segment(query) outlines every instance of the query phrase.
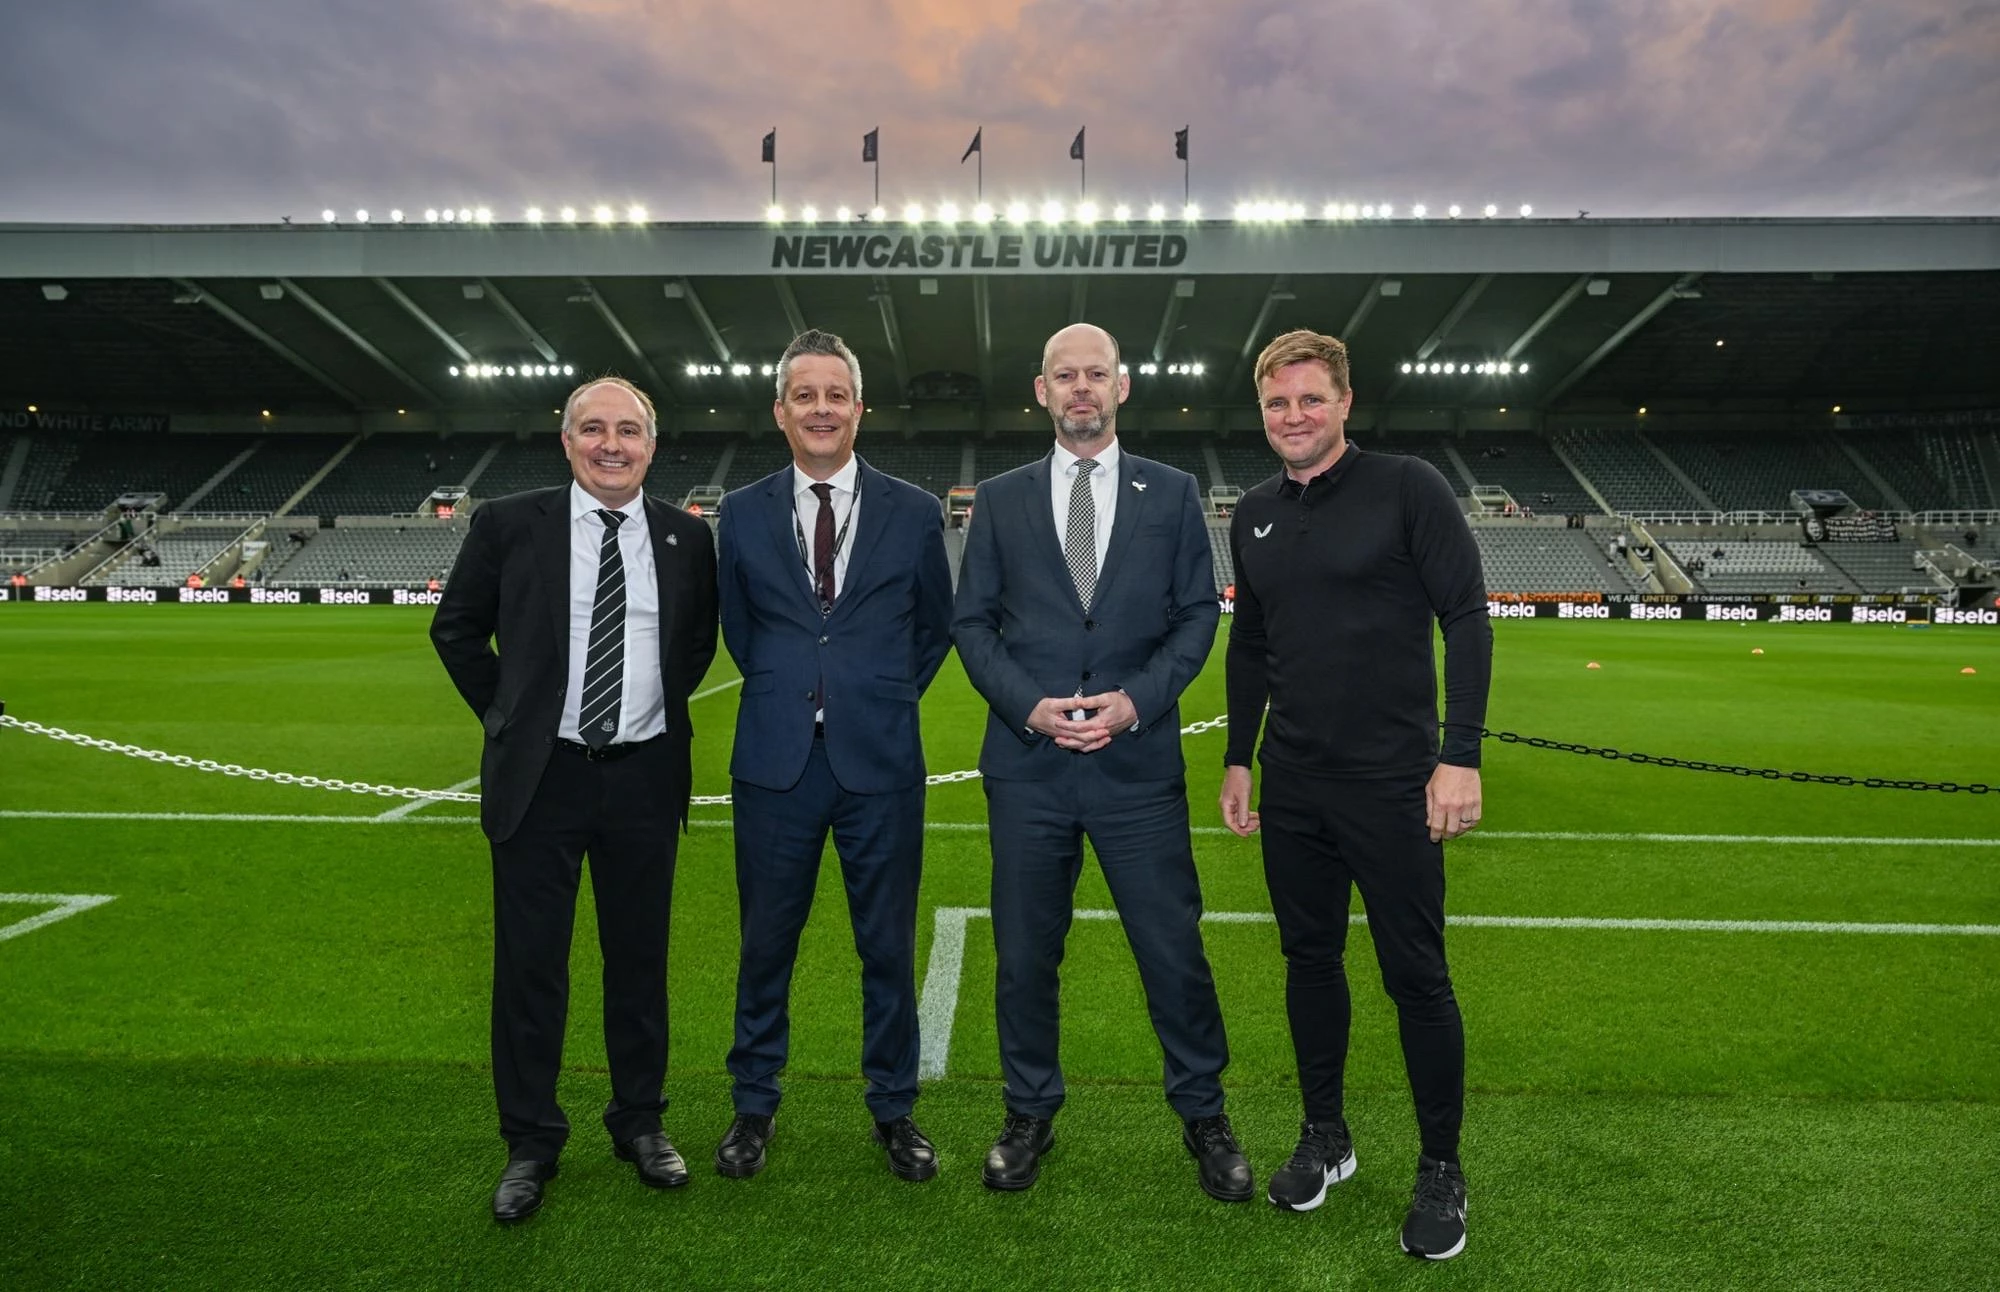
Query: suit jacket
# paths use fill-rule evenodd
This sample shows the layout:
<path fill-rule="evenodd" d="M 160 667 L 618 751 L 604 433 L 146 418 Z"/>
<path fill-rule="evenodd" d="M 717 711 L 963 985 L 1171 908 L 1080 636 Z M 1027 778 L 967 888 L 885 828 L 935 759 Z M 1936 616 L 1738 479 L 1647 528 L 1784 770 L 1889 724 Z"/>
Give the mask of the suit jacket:
<path fill-rule="evenodd" d="M 848 568 L 832 612 L 824 616 L 799 551 L 791 466 L 725 496 L 719 530 L 719 591 L 723 639 L 744 677 L 731 764 L 731 777 L 778 792 L 797 784 L 812 749 L 816 711 L 823 709 L 825 750 L 833 776 L 845 790 L 867 795 L 920 785 L 925 774 L 918 704 L 950 648 L 951 587 L 938 498 L 860 462 Z"/>
<path fill-rule="evenodd" d="M 991 707 L 979 767 L 988 778 L 1040 780 L 1064 776 L 1077 756 L 1100 760 L 1114 775 L 1135 780 L 1171 778 L 1183 774 L 1177 699 L 1205 664 L 1219 618 L 1210 544 L 1193 477 L 1174 468 L 1121 451 L 1113 531 L 1090 607 L 1080 604 L 1054 521 L 1050 478 L 1051 456 L 986 481 L 978 487 L 961 565 L 952 633 L 969 679 Z M 1090 694 L 1123 689 L 1133 701 L 1141 724 L 1090 755 L 1073 755 L 1025 724 L 1040 699 L 1079 693 Z"/>
<path fill-rule="evenodd" d="M 513 836 L 541 779 L 561 721 L 567 684 L 571 542 L 569 484 L 495 499 L 478 507 L 434 618 L 430 636 L 449 676 L 484 727 L 481 817 L 487 835 L 497 843 Z M 687 700 L 713 660 L 717 644 L 714 540 L 704 521 L 647 497 L 645 512 L 658 578 L 660 655 L 667 741 L 677 754 L 677 775 L 661 792 L 677 797 L 684 822 L 691 783 Z"/>

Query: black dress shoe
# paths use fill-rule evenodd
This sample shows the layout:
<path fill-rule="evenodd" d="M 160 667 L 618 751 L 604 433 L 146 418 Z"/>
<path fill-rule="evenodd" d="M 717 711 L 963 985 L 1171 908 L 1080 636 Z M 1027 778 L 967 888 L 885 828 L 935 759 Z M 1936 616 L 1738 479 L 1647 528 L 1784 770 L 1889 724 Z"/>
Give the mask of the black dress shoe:
<path fill-rule="evenodd" d="M 1185 1122 L 1183 1143 L 1198 1162 L 1200 1183 L 1204 1191 L 1217 1200 L 1231 1202 L 1248 1201 L 1254 1193 L 1254 1182 L 1250 1166 L 1237 1144 L 1226 1113 L 1192 1120 Z"/>
<path fill-rule="evenodd" d="M 716 1150 L 715 1160 L 718 1172 L 725 1177 L 746 1178 L 759 1173 L 766 1165 L 766 1148 L 774 1133 L 774 1117 L 749 1114 L 738 1114 Z"/>
<path fill-rule="evenodd" d="M 649 1186 L 662 1189 L 682 1186 L 688 1182 L 689 1174 L 682 1156 L 663 1133 L 656 1132 L 638 1136 L 614 1145 L 614 1155 L 621 1160 L 634 1163 L 640 1180 Z"/>
<path fill-rule="evenodd" d="M 989 1188 L 1005 1191 L 1023 1190 L 1034 1184 L 1039 1174 L 1041 1159 L 1052 1149 L 1054 1142 L 1052 1123 L 1047 1119 L 1009 1112 L 1001 1134 L 989 1151 L 982 1172 L 983 1183 Z"/>
<path fill-rule="evenodd" d="M 908 1181 L 923 1181 L 933 1178 L 939 1170 L 934 1144 L 916 1127 L 912 1117 L 906 1115 L 889 1121 L 875 1123 L 871 1138 L 885 1148 L 888 1166 L 895 1175 Z"/>
<path fill-rule="evenodd" d="M 544 1183 L 557 1175 L 557 1165 L 555 1161 L 511 1160 L 504 1170 L 492 1201 L 492 1208 L 496 1220 L 506 1224 L 518 1223 L 534 1215 L 542 1205 Z"/>

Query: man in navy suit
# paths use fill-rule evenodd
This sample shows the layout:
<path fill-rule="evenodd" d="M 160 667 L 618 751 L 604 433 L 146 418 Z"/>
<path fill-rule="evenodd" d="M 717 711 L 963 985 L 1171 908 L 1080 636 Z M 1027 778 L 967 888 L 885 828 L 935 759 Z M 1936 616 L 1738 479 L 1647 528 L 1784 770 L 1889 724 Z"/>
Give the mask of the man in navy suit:
<path fill-rule="evenodd" d="M 952 632 L 967 674 L 991 708 L 980 761 L 988 799 L 993 871 L 991 909 L 997 956 L 997 1016 L 1007 1117 L 984 1166 L 984 1183 L 1002 1191 L 1029 1188 L 1053 1142 L 1052 1119 L 1065 1100 L 1057 1047 L 1059 972 L 1087 835 L 1093 845 L 1134 953 L 1164 1057 L 1165 1088 L 1205 1191 L 1221 1201 L 1248 1200 L 1254 1184 L 1225 1114 L 1220 1075 L 1229 1060 L 1223 1024 L 1199 929 L 1202 900 L 1191 847 L 1177 702 L 1210 653 L 1219 616 L 1208 538 L 1192 476 L 1122 451 L 1116 436 L 1116 411 L 1130 391 L 1112 337 L 1081 323 L 1050 337 L 1034 390 L 1055 424 L 1052 455 L 979 485 L 960 574 Z"/>
<path fill-rule="evenodd" d="M 789 1043 L 788 989 L 829 830 L 840 860 L 856 947 L 862 962 L 863 1068 L 874 1135 L 895 1175 L 926 1180 L 938 1172 L 935 1149 L 910 1116 L 918 1091 L 919 1043 L 915 981 L 915 931 L 924 828 L 925 770 L 918 703 L 949 650 L 950 580 L 938 498 L 870 467 L 853 453 L 863 407 L 860 364 L 840 337 L 810 329 L 793 340 L 779 363 L 774 414 L 793 451 L 792 465 L 724 497 L 719 535 L 719 591 L 723 640 L 744 675 L 731 768 L 741 940 L 735 1037 L 728 1059 L 736 1116 L 715 1154 L 720 1174 L 749 1177 L 765 1168 Z"/>

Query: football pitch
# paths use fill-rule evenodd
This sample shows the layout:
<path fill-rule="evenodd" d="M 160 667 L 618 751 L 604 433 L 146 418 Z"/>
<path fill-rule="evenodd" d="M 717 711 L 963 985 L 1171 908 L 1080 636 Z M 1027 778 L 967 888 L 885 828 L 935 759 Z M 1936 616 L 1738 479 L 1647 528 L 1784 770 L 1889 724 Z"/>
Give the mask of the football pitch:
<path fill-rule="evenodd" d="M 1360 1172 L 1310 1215 L 1206 1198 L 1167 1105 L 1136 974 L 1115 919 L 1079 919 L 1065 964 L 1063 1053 L 1071 1094 L 1039 1184 L 1018 1196 L 985 1191 L 977 1168 L 1001 1121 L 983 796 L 977 780 L 933 786 L 919 933 L 928 1080 L 916 1114 L 942 1154 L 940 1178 L 912 1186 L 885 1170 L 860 1098 L 858 970 L 830 853 L 794 986 L 792 1059 L 769 1170 L 750 1181 L 718 1178 L 710 1156 L 731 1115 L 726 1075 L 737 939 L 728 807 L 702 805 L 680 851 L 671 942 L 668 1133 L 690 1160 L 690 1186 L 656 1194 L 613 1158 L 595 1119 L 607 1095 L 589 886 L 580 902 L 563 1095 L 575 1132 L 541 1215 L 515 1230 L 494 1225 L 487 1206 L 502 1160 L 486 1067 L 491 873 L 471 805 L 372 798 L 184 770 L 0 728 L 0 1177 L 9 1187 L 0 1287 L 181 1287 L 1922 1288 L 1994 1286 L 2000 1246 L 2000 795 L 1874 790 L 1680 771 L 1488 741 L 1485 827 L 1448 850 L 1451 961 L 1468 1031 L 1469 1248 L 1445 1266 L 1409 1260 L 1396 1247 L 1417 1144 L 1391 1012 L 1362 931 L 1349 942 L 1356 1015 L 1347 1086 Z M 2000 636 L 1977 628 L 1499 621 L 1491 729 L 1722 763 L 1929 781 L 2000 782 Z M 0 694 L 10 715 L 121 742 L 252 767 L 440 790 L 476 775 L 479 730 L 430 652 L 422 608 L 95 605 L 0 612 Z M 1278 948 L 1256 846 L 1219 830 L 1220 731 L 1185 737 L 1208 944 L 1231 1042 L 1230 1114 L 1261 1183 L 1292 1149 L 1299 1118 Z M 931 772 L 974 768 L 985 712 L 952 658 L 924 702 Z M 736 675 L 723 654 L 694 705 L 696 793 L 726 794 Z M 1184 724 L 1223 713 L 1222 641 L 1184 699 Z M 1077 906 L 1108 909 L 1103 881 L 1087 867 Z"/>

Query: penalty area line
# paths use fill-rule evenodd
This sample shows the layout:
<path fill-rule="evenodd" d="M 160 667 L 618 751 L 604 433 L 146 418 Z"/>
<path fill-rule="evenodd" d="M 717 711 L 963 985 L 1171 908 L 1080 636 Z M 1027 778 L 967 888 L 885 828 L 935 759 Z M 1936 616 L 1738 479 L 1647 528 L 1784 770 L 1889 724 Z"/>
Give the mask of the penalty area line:
<path fill-rule="evenodd" d="M 0 893 L 0 904 L 27 904 L 38 905 L 53 904 L 53 909 L 0 927 L 0 941 L 15 938 L 71 916 L 115 900 L 115 895 L 89 894 L 60 894 Z"/>

